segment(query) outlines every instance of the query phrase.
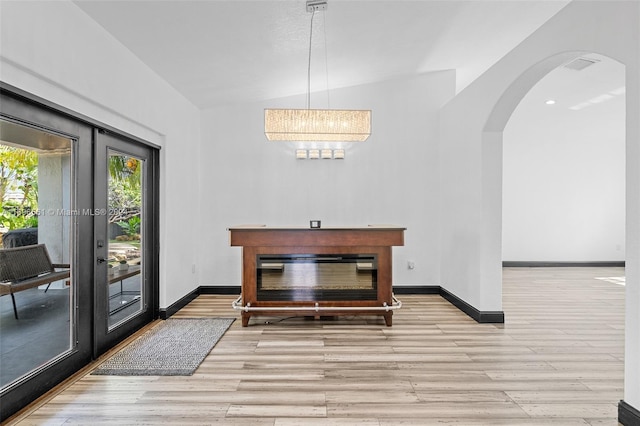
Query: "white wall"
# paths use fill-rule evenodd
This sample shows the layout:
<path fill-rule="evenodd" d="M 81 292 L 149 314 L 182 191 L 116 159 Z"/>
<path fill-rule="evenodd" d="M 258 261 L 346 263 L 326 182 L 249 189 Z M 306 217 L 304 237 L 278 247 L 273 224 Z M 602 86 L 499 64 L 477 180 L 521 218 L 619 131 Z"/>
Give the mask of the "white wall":
<path fill-rule="evenodd" d="M 343 146 L 346 151 L 345 160 L 296 160 L 294 152 L 298 144 L 286 142 L 268 142 L 264 135 L 264 107 L 304 108 L 304 97 L 277 99 L 268 102 L 207 110 L 202 113 L 203 143 L 200 158 L 201 180 L 201 210 L 204 215 L 200 223 L 200 281 L 202 285 L 241 285 L 241 248 L 229 247 L 228 226 L 243 224 L 266 224 L 272 226 L 308 226 L 310 219 L 320 219 L 323 226 L 365 226 L 369 224 L 394 224 L 407 227 L 404 247 L 394 248 L 393 285 L 435 285 L 439 284 L 438 232 L 438 191 L 437 110 L 455 94 L 455 74 L 451 71 L 426 74 L 413 78 L 365 85 L 332 91 L 331 98 L 333 108 L 372 108 L 372 134 L 367 141 L 348 144 L 333 143 L 326 146 Z M 410 260 L 415 262 L 415 269 L 409 270 L 406 263 Z"/>
<path fill-rule="evenodd" d="M 626 65 L 626 236 L 626 254 L 625 401 L 635 407 L 640 407 L 640 288 L 640 154 L 640 2 L 574 1 L 566 7 L 446 105 L 441 112 L 441 136 L 440 140 L 442 189 L 440 203 L 443 210 L 441 250 L 442 261 L 441 266 L 442 286 L 482 311 L 502 310 L 501 258 L 502 196 L 502 132 L 511 114 L 522 97 L 546 74 L 558 66 L 586 52 L 596 52 L 610 57 Z"/>
<path fill-rule="evenodd" d="M 624 260 L 625 232 L 625 95 L 617 89 L 624 88 L 624 66 L 614 60 L 589 55 L 600 62 L 580 71 L 559 67 L 548 74 L 527 93 L 510 118 L 503 135 L 503 211 L 502 260 L 509 261 L 595 262 Z M 604 95 L 611 97 L 601 102 L 594 103 L 584 102 Z M 556 104 L 548 105 L 544 102 L 553 98 Z"/>
<path fill-rule="evenodd" d="M 7 83 L 114 127 L 161 146 L 161 239 L 160 308 L 166 307 L 195 288 L 198 284 L 190 268 L 195 258 L 194 236 L 196 227 L 193 204 L 198 194 L 198 174 L 195 166 L 200 139 L 199 111 L 71 2 L 65 1 L 21 2 L 1 1 L 0 78 Z"/>

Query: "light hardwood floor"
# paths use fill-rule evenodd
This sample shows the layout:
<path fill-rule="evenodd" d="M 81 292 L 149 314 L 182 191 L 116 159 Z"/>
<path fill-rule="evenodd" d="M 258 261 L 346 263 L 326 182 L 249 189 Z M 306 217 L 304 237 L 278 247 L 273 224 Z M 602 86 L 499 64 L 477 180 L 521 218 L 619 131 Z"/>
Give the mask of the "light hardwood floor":
<path fill-rule="evenodd" d="M 403 308 L 394 314 L 393 328 L 386 327 L 381 317 L 356 317 L 322 321 L 260 317 L 251 319 L 250 327 L 242 329 L 239 318 L 217 344 L 194 375 L 189 377 L 123 377 L 86 375 L 47 397 L 48 401 L 23 417 L 19 425 L 44 424 L 122 424 L 329 425 L 420 425 L 439 424 L 482 425 L 617 425 L 617 403 L 623 397 L 624 286 L 597 278 L 624 277 L 624 268 L 509 268 L 504 270 L 504 309 L 506 321 L 501 325 L 477 323 L 437 295 L 402 296 Z M 202 295 L 174 317 L 238 316 L 229 308 L 234 297 Z"/>

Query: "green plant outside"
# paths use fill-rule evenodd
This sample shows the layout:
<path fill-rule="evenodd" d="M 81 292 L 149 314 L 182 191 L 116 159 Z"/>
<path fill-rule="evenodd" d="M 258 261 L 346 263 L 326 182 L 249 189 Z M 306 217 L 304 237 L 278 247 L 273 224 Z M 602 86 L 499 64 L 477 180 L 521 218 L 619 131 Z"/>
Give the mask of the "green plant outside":
<path fill-rule="evenodd" d="M 122 221 L 116 222 L 128 237 L 133 237 L 139 234 L 140 228 L 141 220 L 139 216 L 135 216 L 130 218 L 126 221 Z"/>
<path fill-rule="evenodd" d="M 37 213 L 38 205 L 38 155 L 33 151 L 0 145 L 0 200 L 2 207 L 0 214 L 0 227 L 10 230 L 31 227 L 37 227 L 38 223 Z M 19 191 L 22 195 L 21 201 L 11 200 L 6 200 L 7 191 Z"/>

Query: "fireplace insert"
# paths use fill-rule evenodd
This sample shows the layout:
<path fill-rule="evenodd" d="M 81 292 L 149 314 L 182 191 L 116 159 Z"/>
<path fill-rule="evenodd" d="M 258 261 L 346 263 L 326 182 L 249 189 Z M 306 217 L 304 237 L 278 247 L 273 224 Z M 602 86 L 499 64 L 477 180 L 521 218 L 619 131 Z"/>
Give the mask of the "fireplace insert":
<path fill-rule="evenodd" d="M 338 254 L 324 255 L 314 254 L 266 255 L 262 254 L 256 256 L 257 274 L 257 301 L 330 301 L 377 300 L 377 256 L 373 254 Z"/>

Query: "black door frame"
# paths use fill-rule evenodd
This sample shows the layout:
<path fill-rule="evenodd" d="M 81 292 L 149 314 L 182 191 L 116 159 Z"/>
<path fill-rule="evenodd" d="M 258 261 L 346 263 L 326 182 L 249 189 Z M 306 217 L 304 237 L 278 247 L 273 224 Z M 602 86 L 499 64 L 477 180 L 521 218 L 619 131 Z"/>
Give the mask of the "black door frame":
<path fill-rule="evenodd" d="M 134 136 L 121 131 L 0 81 L 0 115 L 8 120 L 44 130 L 73 140 L 75 152 L 74 159 L 77 165 L 75 169 L 75 208 L 81 211 L 94 209 L 94 134 L 96 130 L 108 131 L 134 142 L 151 148 L 152 155 L 149 161 L 154 181 L 149 214 L 149 257 L 146 261 L 152 288 L 152 294 L 149 300 L 152 320 L 158 318 L 159 304 L 159 147 Z M 0 422 L 5 420 L 87 365 L 99 355 L 94 343 L 95 301 L 94 268 L 95 259 L 94 248 L 94 218 L 90 215 L 78 215 L 76 225 L 73 257 L 74 263 L 72 273 L 77 286 L 75 302 L 75 322 L 76 326 L 74 348 L 35 374 L 29 375 L 4 389 L 0 394 Z M 112 341 L 113 345 L 132 334 L 135 330 L 127 330 Z"/>

